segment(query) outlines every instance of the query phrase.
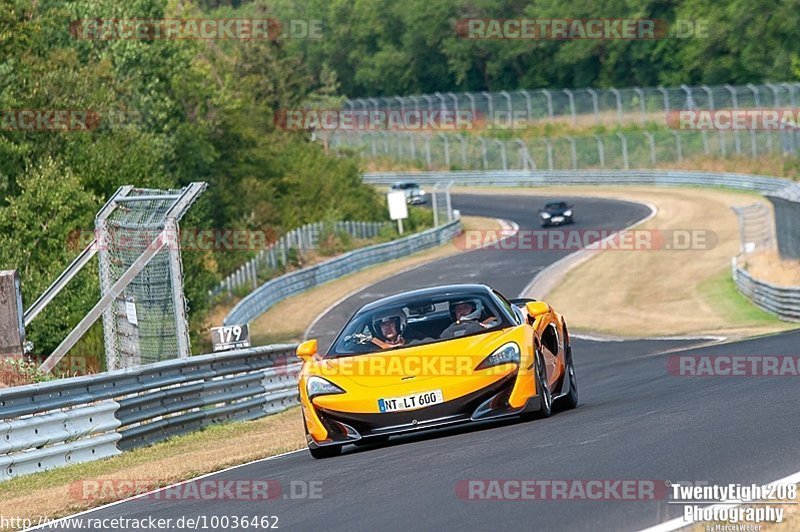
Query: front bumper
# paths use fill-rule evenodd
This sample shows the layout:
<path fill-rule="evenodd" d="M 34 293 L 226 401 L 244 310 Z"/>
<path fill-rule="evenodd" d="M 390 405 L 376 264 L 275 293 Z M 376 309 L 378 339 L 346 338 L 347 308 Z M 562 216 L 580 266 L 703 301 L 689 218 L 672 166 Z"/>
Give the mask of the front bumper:
<path fill-rule="evenodd" d="M 308 434 L 307 441 L 310 448 L 351 443 L 365 439 L 414 432 L 453 425 L 516 415 L 529 410 L 538 408 L 538 396 L 534 396 L 522 408 L 514 408 L 508 405 L 508 399 L 513 389 L 518 373 L 514 372 L 502 379 L 484 388 L 456 399 L 428 407 L 414 410 L 388 413 L 371 413 L 365 414 L 346 412 L 341 412 L 314 406 L 314 412 L 328 432 L 328 438 L 324 441 L 316 441 Z"/>

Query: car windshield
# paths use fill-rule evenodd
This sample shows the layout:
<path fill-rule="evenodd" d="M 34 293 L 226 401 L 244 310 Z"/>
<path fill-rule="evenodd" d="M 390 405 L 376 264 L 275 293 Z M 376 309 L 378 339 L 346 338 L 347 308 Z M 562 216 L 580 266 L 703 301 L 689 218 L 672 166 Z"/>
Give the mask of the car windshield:
<path fill-rule="evenodd" d="M 562 210 L 567 208 L 567 204 L 564 202 L 553 202 L 555 203 L 550 203 L 546 204 L 545 209 L 548 210 Z"/>
<path fill-rule="evenodd" d="M 507 327 L 512 325 L 505 313 L 501 311 L 493 298 L 484 293 L 441 294 L 391 302 L 366 311 L 359 311 L 344 328 L 328 352 L 327 357 L 348 356 L 434 343 L 456 338 L 475 335 Z"/>
<path fill-rule="evenodd" d="M 400 184 L 396 184 L 392 185 L 392 189 L 401 190 L 415 189 L 420 187 L 415 183 L 398 183 Z"/>

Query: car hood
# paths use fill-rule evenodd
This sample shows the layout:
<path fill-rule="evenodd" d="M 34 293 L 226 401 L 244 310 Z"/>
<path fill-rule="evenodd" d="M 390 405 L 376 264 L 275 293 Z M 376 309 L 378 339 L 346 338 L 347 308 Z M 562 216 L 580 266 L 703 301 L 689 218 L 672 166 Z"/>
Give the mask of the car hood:
<path fill-rule="evenodd" d="M 311 374 L 328 375 L 356 385 L 368 388 L 391 386 L 413 378 L 415 382 L 454 375 L 471 375 L 478 364 L 500 346 L 510 340 L 515 327 L 424 345 L 361 355 L 323 359 L 315 363 L 316 367 L 311 369 Z"/>

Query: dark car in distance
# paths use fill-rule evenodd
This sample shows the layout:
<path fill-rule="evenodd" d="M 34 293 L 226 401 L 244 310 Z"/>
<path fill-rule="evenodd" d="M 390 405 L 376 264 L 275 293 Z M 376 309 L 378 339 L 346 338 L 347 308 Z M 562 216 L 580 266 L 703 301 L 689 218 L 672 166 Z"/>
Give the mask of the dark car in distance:
<path fill-rule="evenodd" d="M 552 202 L 548 202 L 539 212 L 540 220 L 542 227 L 563 225 L 566 224 L 574 223 L 573 206 L 563 201 L 556 201 Z"/>

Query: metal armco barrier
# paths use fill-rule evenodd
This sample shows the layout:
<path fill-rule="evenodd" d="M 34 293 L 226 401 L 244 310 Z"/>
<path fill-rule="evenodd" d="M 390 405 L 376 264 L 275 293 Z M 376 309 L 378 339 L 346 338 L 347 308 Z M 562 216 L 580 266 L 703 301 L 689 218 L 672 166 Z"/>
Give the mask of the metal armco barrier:
<path fill-rule="evenodd" d="M 479 171 L 403 173 L 389 172 L 368 173 L 364 175 L 364 182 L 375 184 L 384 184 L 400 180 L 411 180 L 423 184 L 450 182 L 459 185 L 527 186 L 577 185 L 627 185 L 724 187 L 742 190 L 758 191 L 770 198 L 776 205 L 777 240 L 793 250 L 800 249 L 800 186 L 787 179 L 748 174 L 675 171 L 636 170 L 632 171 Z M 738 260 L 733 258 L 733 277 L 740 292 L 762 309 L 788 321 L 800 321 L 800 287 L 781 287 L 755 279 L 738 265 Z M 779 207 L 774 198 L 786 203 Z"/>
<path fill-rule="evenodd" d="M 237 304 L 224 320 L 225 325 L 249 323 L 282 300 L 334 279 L 359 271 L 370 266 L 398 258 L 445 243 L 461 232 L 461 224 L 458 219 L 444 225 L 404 238 L 351 251 L 335 258 L 282 276 L 264 283 Z"/>
<path fill-rule="evenodd" d="M 501 171 L 490 171 L 418 172 L 408 173 L 380 172 L 364 174 L 364 181 L 373 184 L 387 184 L 397 180 L 411 180 L 423 184 L 452 181 L 455 185 L 529 186 L 572 185 L 637 185 L 660 186 L 698 186 L 721 187 L 758 191 L 763 193 L 779 191 L 792 184 L 791 180 L 766 176 L 731 173 L 718 173 L 666 170 L 564 170 L 549 171 L 519 170 Z"/>
<path fill-rule="evenodd" d="M 172 360 L 90 376 L 78 377 L 0 390 L 0 480 L 7 480 L 17 476 L 117 455 L 123 451 L 147 445 L 218 422 L 255 419 L 281 411 L 297 403 L 297 374 L 301 366 L 295 355 L 296 345 L 275 345 Z"/>
<path fill-rule="evenodd" d="M 732 271 L 734 280 L 740 292 L 754 302 L 757 306 L 766 311 L 776 315 L 783 320 L 795 322 L 800 322 L 800 287 L 783 287 L 755 279 L 746 271 L 738 265 L 738 259 L 734 257 Z"/>

